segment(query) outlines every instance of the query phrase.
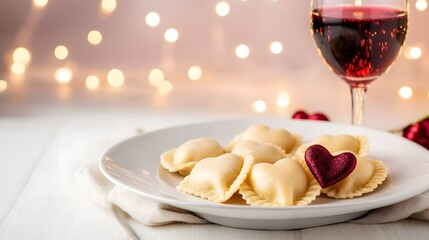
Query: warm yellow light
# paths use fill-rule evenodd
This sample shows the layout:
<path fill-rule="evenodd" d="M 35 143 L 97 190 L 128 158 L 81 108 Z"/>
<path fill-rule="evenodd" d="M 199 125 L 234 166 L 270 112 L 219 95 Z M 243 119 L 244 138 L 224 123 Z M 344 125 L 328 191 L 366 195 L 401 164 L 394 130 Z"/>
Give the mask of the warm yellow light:
<path fill-rule="evenodd" d="M 282 43 L 278 42 L 280 41 L 274 41 L 276 42 L 272 42 L 270 45 L 270 51 L 274 54 L 279 54 L 283 51 L 283 47 Z"/>
<path fill-rule="evenodd" d="M 56 47 L 54 51 L 54 54 L 57 59 L 62 60 L 66 58 L 67 58 L 68 54 L 68 50 L 65 46 L 61 45 L 60 45 Z"/>
<path fill-rule="evenodd" d="M 15 49 L 13 53 L 13 58 L 14 62 L 19 63 L 25 64 L 29 63 L 31 59 L 31 55 L 29 51 L 25 48 L 23 47 L 19 47 Z"/>
<path fill-rule="evenodd" d="M 192 80 L 199 80 L 202 76 L 202 71 L 201 67 L 195 65 L 195 66 L 190 67 L 188 71 L 188 77 Z"/>
<path fill-rule="evenodd" d="M 55 74 L 55 78 L 58 83 L 65 84 L 70 82 L 73 76 L 73 73 L 71 69 L 64 67 L 56 70 Z"/>
<path fill-rule="evenodd" d="M 230 11 L 230 7 L 229 3 L 222 1 L 220 2 L 218 2 L 215 7 L 215 12 L 220 16 L 224 16 L 228 15 Z"/>
<path fill-rule="evenodd" d="M 422 54 L 422 50 L 418 47 L 412 47 L 409 52 L 409 55 L 411 59 L 418 59 L 420 58 Z"/>
<path fill-rule="evenodd" d="M 288 93 L 286 92 L 282 92 L 280 93 L 279 93 L 277 97 L 277 101 L 276 101 L 278 106 L 282 108 L 284 108 L 288 106 L 290 101 L 290 97 Z"/>
<path fill-rule="evenodd" d="M 95 30 L 93 30 L 89 32 L 87 38 L 89 43 L 93 45 L 97 45 L 101 43 L 102 39 L 102 35 L 99 31 Z"/>
<path fill-rule="evenodd" d="M 401 87 L 398 91 L 399 96 L 404 99 L 407 99 L 411 97 L 413 93 L 413 90 L 408 86 L 405 86 Z"/>
<path fill-rule="evenodd" d="M 160 17 L 158 13 L 154 12 L 149 12 L 146 16 L 145 20 L 147 25 L 151 27 L 155 27 L 159 25 L 160 21 Z"/>
<path fill-rule="evenodd" d="M 164 36 L 166 41 L 171 43 L 176 42 L 179 36 L 179 34 L 177 30 L 173 28 L 170 28 L 166 30 Z"/>
<path fill-rule="evenodd" d="M 117 4 L 116 0 L 102 0 L 101 4 L 101 8 L 106 12 L 113 12 L 116 8 Z"/>
<path fill-rule="evenodd" d="M 86 87 L 90 90 L 94 90 L 99 88 L 100 82 L 99 78 L 97 76 L 91 75 L 86 78 L 85 83 Z"/>
<path fill-rule="evenodd" d="M 428 4 L 426 0 L 417 0 L 415 5 L 417 9 L 417 10 L 422 11 L 423 11 L 427 8 Z"/>
<path fill-rule="evenodd" d="M 173 84 L 169 81 L 167 80 L 165 80 L 161 82 L 158 87 L 158 91 L 160 95 L 166 95 L 170 93 L 173 89 Z"/>
<path fill-rule="evenodd" d="M 7 89 L 8 85 L 6 81 L 4 80 L 0 80 L 0 92 L 3 92 Z"/>
<path fill-rule="evenodd" d="M 149 77 L 149 84 L 154 87 L 158 87 L 164 80 L 164 73 L 159 69 L 152 69 L 149 74 L 148 79 Z"/>
<path fill-rule="evenodd" d="M 16 75 L 20 75 L 24 73 L 26 69 L 26 68 L 25 64 L 18 62 L 16 62 L 11 65 L 11 69 L 12 73 Z"/>
<path fill-rule="evenodd" d="M 248 57 L 250 53 L 249 47 L 248 46 L 244 44 L 240 44 L 240 45 L 236 47 L 235 52 L 237 57 L 243 59 Z"/>
<path fill-rule="evenodd" d="M 261 112 L 259 113 L 265 112 L 265 111 L 267 107 L 265 101 L 261 100 L 258 100 L 253 103 L 253 107 L 256 112 Z"/>
<path fill-rule="evenodd" d="M 41 8 L 45 7 L 47 5 L 48 1 L 49 0 L 33 0 L 34 7 L 35 6 Z"/>
<path fill-rule="evenodd" d="M 125 77 L 124 79 L 124 75 L 121 70 L 117 69 L 113 69 L 109 71 L 107 77 L 107 81 L 109 85 L 115 88 L 121 87 L 124 83 Z"/>

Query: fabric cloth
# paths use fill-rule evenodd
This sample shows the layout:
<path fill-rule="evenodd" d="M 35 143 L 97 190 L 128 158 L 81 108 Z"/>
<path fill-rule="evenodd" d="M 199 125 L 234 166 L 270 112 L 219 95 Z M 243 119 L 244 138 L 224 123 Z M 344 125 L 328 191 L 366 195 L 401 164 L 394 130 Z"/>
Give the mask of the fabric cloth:
<path fill-rule="evenodd" d="M 116 186 L 104 177 L 96 165 L 87 165 L 76 171 L 75 176 L 80 189 L 93 201 L 103 207 L 110 208 L 111 204 L 117 205 L 131 217 L 141 223 L 148 226 L 156 226 L 179 222 L 185 223 L 200 224 L 206 223 L 208 222 L 186 211 L 163 204 L 144 198 L 140 195 Z"/>
<path fill-rule="evenodd" d="M 186 211 L 147 199 L 137 194 L 116 186 L 104 177 L 96 165 L 88 165 L 78 170 L 75 175 L 79 186 L 89 198 L 101 206 L 109 208 L 112 202 L 118 206 L 130 216 L 141 223 L 148 226 L 156 226 L 179 222 L 185 223 L 198 224 L 208 223 L 207 221 L 196 216 Z M 353 223 L 368 224 L 384 223 L 392 222 L 407 218 L 419 219 L 420 220 L 429 221 L 429 190 L 423 193 L 403 202 L 370 211 L 367 215 L 361 218 L 349 221 Z"/>

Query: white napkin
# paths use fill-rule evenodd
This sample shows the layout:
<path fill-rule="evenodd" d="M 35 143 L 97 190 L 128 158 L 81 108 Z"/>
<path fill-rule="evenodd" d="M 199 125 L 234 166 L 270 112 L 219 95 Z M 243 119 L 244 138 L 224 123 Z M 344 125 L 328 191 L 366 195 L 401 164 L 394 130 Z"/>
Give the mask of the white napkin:
<path fill-rule="evenodd" d="M 143 224 L 149 226 L 156 226 L 179 222 L 197 224 L 207 223 L 208 222 L 186 211 L 150 200 L 144 198 L 137 194 L 116 186 L 103 176 L 96 165 L 87 165 L 76 171 L 75 175 L 77 183 L 84 194 L 85 194 L 96 203 L 103 207 L 109 208 L 112 203 L 118 206 L 134 219 Z"/>
<path fill-rule="evenodd" d="M 97 166 L 93 165 L 88 165 L 78 170 L 75 174 L 80 189 L 95 202 L 101 206 L 108 208 L 112 202 L 118 206 L 130 216 L 141 223 L 148 226 L 156 226 L 179 222 L 195 224 L 207 223 L 208 222 L 186 211 L 179 209 L 147 199 L 137 194 L 115 186 L 102 175 Z M 367 215 L 363 217 L 349 222 L 356 223 L 367 224 L 384 223 L 396 221 L 407 218 L 419 219 L 420 220 L 429 221 L 429 190 L 421 194 L 408 200 L 392 205 L 370 211 Z"/>

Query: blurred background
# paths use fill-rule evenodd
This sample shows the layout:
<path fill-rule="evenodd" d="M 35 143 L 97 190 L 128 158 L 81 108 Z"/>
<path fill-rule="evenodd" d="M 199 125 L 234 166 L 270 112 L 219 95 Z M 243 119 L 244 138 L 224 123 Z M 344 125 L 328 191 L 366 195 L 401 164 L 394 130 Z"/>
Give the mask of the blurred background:
<path fill-rule="evenodd" d="M 304 109 L 310 112 L 321 111 L 327 114 L 334 122 L 350 123 L 350 95 L 348 86 L 329 70 L 317 53 L 310 31 L 310 1 L 264 0 L 232 0 L 226 1 L 174 0 L 37 0 L 27 1 L 0 0 L 0 117 L 44 115 L 78 111 L 122 112 L 197 113 L 231 117 L 254 116 L 276 116 L 288 118 L 298 109 Z M 429 40 L 427 0 L 411 0 L 408 35 L 403 50 L 390 71 L 370 85 L 365 107 L 365 126 L 386 129 L 400 127 L 429 114 Z"/>

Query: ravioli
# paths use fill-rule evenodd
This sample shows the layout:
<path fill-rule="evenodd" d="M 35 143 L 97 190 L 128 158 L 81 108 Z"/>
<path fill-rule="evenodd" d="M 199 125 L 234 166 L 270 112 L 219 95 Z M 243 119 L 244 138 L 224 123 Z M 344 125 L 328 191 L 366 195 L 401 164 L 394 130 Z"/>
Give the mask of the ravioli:
<path fill-rule="evenodd" d="M 259 143 L 252 140 L 245 140 L 237 143 L 231 151 L 233 153 L 242 156 L 246 154 L 251 154 L 254 158 L 254 164 L 264 162 L 270 163 L 274 163 L 282 158 L 287 157 L 285 151 L 281 148 L 275 145 L 267 143 Z"/>
<path fill-rule="evenodd" d="M 224 202 L 231 198 L 235 192 L 237 192 L 240 186 L 246 178 L 254 161 L 253 157 L 249 154 L 243 157 L 231 153 L 227 153 L 218 157 L 206 158 L 197 163 L 189 175 L 184 178 L 176 188 L 180 191 L 200 197 L 215 202 Z"/>
<path fill-rule="evenodd" d="M 288 131 L 284 129 L 272 129 L 265 125 L 253 125 L 248 128 L 244 131 L 236 136 L 227 146 L 227 150 L 230 151 L 234 148 L 235 145 L 241 141 L 248 140 L 252 140 L 259 143 L 268 143 L 273 144 L 280 147 L 288 154 L 294 153 L 298 147 L 301 143 L 301 139 L 299 135 L 294 135 Z"/>
<path fill-rule="evenodd" d="M 322 189 L 322 193 L 324 193 L 328 196 L 338 199 L 359 197 L 365 194 L 373 191 L 387 178 L 388 172 L 388 168 L 383 162 L 365 157 L 356 156 L 357 160 L 356 166 L 353 172 L 345 178 L 339 182 L 331 186 Z"/>
<path fill-rule="evenodd" d="M 351 152 L 359 156 L 366 157 L 369 151 L 369 145 L 368 141 L 366 137 L 361 135 L 357 136 L 354 136 L 346 134 L 341 134 L 343 135 L 338 135 L 334 136 L 330 135 L 324 135 L 314 139 L 311 142 L 301 145 L 296 152 L 296 156 L 297 155 L 303 156 L 307 148 L 312 145 L 318 144 L 323 146 L 331 152 Z"/>
<path fill-rule="evenodd" d="M 255 206 L 298 206 L 307 205 L 314 201 L 319 194 L 320 196 L 321 187 L 311 175 L 309 171 L 304 169 L 300 163 L 290 158 L 284 158 L 273 164 L 265 163 L 259 163 L 254 165 L 249 173 L 248 177 L 242 185 L 239 191 L 248 204 Z"/>
<path fill-rule="evenodd" d="M 192 139 L 185 142 L 178 147 L 172 149 L 165 152 L 161 155 L 161 165 L 166 169 L 171 172 L 179 172 L 180 174 L 185 176 L 188 175 L 198 161 L 205 158 L 210 157 L 216 157 L 221 155 L 225 153 L 224 148 L 217 142 L 213 139 L 208 137 L 202 137 L 200 138 Z"/>

